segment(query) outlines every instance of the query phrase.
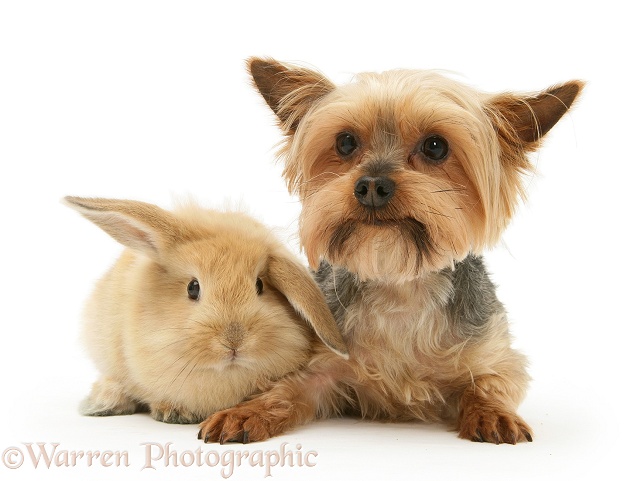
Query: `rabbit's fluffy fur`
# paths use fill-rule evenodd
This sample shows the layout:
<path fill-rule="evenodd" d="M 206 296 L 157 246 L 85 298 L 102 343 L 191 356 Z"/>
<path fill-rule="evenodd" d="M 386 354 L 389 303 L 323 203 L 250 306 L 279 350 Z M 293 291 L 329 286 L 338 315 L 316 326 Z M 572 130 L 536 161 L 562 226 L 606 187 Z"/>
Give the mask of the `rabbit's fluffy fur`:
<path fill-rule="evenodd" d="M 98 283 L 87 305 L 82 337 L 101 375 L 81 407 L 82 414 L 100 416 L 128 414 L 147 409 L 156 420 L 174 423 L 196 423 L 215 411 L 235 405 L 250 395 L 261 391 L 269 382 L 297 369 L 306 362 L 317 340 L 312 328 L 325 343 L 345 357 L 345 349 L 334 320 L 317 286 L 303 265 L 261 224 L 245 214 L 207 210 L 191 204 L 172 212 L 142 202 L 66 197 L 66 203 L 128 247 L 114 265 Z"/>

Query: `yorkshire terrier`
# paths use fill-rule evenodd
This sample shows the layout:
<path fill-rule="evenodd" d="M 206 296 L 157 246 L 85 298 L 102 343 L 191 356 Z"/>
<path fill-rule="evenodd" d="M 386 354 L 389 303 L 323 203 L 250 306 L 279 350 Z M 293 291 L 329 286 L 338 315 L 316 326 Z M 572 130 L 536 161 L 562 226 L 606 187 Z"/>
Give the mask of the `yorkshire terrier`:
<path fill-rule="evenodd" d="M 202 423 L 199 436 L 207 442 L 261 441 L 315 419 L 349 413 L 369 419 L 438 421 L 455 427 L 460 437 L 474 441 L 511 444 L 532 439 L 532 429 L 516 412 L 529 383 L 525 357 L 512 348 L 506 312 L 497 295 L 479 253 L 497 242 L 524 193 L 524 178 L 533 168 L 526 155 L 538 148 L 544 136 L 568 110 L 583 89 L 583 82 L 571 81 L 531 95 L 486 94 L 431 71 L 398 70 L 359 74 L 352 83 L 339 87 L 316 71 L 265 59 L 252 58 L 247 63 L 255 85 L 277 117 L 286 137 L 281 153 L 285 162 L 284 175 L 291 193 L 298 194 L 301 200 L 300 241 L 349 348 L 349 357 L 342 357 L 320 344 L 306 367 L 278 381 L 267 391 L 232 408 L 214 414 Z"/>

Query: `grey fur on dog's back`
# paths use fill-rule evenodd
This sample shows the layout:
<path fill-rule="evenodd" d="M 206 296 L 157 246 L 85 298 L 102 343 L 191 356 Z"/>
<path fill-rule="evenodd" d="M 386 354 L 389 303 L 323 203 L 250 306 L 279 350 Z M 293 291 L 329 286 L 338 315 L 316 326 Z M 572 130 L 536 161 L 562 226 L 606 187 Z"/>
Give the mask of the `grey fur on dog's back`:
<path fill-rule="evenodd" d="M 359 282 L 356 277 L 344 268 L 334 267 L 325 261 L 322 261 L 317 271 L 313 273 L 325 297 L 329 307 L 339 326 L 343 326 L 347 308 L 351 305 L 364 283 Z"/>
<path fill-rule="evenodd" d="M 481 329 L 493 315 L 504 310 L 503 306 L 497 298 L 494 284 L 491 281 L 484 265 L 482 257 L 470 255 L 462 261 L 455 263 L 455 271 L 449 271 L 453 285 L 453 292 L 448 307 L 453 321 L 464 334 L 471 334 Z"/>

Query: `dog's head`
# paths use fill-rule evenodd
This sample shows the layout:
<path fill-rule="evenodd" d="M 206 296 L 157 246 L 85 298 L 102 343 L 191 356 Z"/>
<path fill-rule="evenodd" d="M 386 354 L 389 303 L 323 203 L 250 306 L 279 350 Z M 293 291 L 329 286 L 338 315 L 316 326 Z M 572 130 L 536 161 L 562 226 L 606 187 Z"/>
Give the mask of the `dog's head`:
<path fill-rule="evenodd" d="M 291 192 L 298 193 L 301 199 L 300 238 L 311 265 L 316 268 L 321 259 L 343 266 L 363 280 L 375 279 L 399 282 L 450 266 L 454 262 L 495 243 L 510 219 L 519 198 L 524 197 L 523 177 L 532 167 L 525 155 L 539 147 L 542 138 L 570 107 L 582 89 L 583 82 L 572 81 L 532 95 L 486 94 L 433 72 L 401 70 L 357 75 L 353 83 L 337 87 L 318 72 L 269 60 L 249 59 L 248 65 L 256 86 L 276 115 L 287 138 L 281 152 L 285 160 L 284 174 Z"/>

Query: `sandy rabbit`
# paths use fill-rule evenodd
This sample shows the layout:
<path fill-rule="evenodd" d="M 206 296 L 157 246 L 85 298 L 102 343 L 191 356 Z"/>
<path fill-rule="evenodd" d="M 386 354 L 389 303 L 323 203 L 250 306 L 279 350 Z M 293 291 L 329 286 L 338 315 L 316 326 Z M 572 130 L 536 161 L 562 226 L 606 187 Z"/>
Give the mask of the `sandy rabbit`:
<path fill-rule="evenodd" d="M 316 344 L 323 342 L 341 356 L 347 357 L 345 345 L 321 292 L 304 266 L 262 224 L 242 213 L 207 210 L 191 204 L 170 212 L 156 206 L 136 201 L 66 197 L 65 202 L 127 247 L 115 264 L 98 283 L 86 307 L 83 337 L 88 350 L 101 375 L 81 407 L 81 414 L 96 416 L 129 414 L 148 409 L 154 419 L 171 423 L 198 423 L 215 411 L 233 406 L 250 395 L 262 391 L 272 381 L 304 365 Z"/>

